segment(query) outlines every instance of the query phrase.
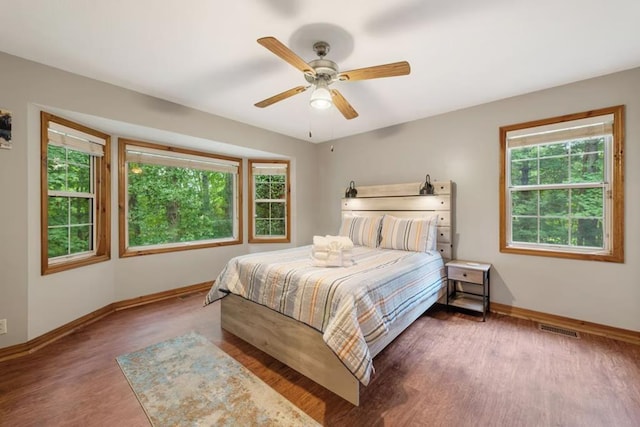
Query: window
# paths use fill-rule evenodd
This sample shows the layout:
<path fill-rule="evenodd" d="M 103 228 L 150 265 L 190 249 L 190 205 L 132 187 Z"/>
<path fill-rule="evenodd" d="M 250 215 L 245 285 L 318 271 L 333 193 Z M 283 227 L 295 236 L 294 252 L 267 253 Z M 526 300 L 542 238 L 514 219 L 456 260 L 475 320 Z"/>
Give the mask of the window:
<path fill-rule="evenodd" d="M 241 159 L 234 158 L 149 143 L 120 139 L 119 148 L 120 175 L 119 180 L 119 205 L 120 257 L 131 256 L 242 243 L 241 216 Z"/>
<path fill-rule="evenodd" d="M 503 252 L 616 262 L 624 262 L 623 247 L 623 105 L 604 109 L 504 127 L 500 129 L 501 144 L 500 247 Z"/>
<path fill-rule="evenodd" d="M 289 175 L 289 161 L 283 160 L 249 160 L 250 177 L 249 190 L 250 194 L 249 213 L 251 220 L 249 224 L 249 242 L 254 243 L 290 243 L 290 198 Z"/>
<path fill-rule="evenodd" d="M 43 275 L 104 261 L 110 259 L 110 137 L 100 132 L 41 111 L 41 271 Z"/>

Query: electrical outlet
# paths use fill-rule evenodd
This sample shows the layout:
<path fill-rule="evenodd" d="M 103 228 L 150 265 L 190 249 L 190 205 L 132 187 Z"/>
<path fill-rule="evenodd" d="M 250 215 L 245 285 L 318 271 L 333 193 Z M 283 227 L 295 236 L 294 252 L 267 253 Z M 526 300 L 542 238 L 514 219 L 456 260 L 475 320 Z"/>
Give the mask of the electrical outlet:
<path fill-rule="evenodd" d="M 0 335 L 2 334 L 6 334 L 7 332 L 7 319 L 0 319 Z"/>

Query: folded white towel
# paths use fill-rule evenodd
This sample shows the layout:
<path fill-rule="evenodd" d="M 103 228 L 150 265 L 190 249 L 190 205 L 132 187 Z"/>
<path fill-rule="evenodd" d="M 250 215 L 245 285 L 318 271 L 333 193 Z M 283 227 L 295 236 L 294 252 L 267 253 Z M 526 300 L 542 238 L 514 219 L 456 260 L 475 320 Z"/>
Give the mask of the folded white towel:
<path fill-rule="evenodd" d="M 352 241 L 349 237 L 345 236 L 336 236 L 326 235 L 325 237 L 331 241 L 334 241 L 339 242 L 342 249 L 349 249 L 353 248 L 354 245 Z"/>
<path fill-rule="evenodd" d="M 327 246 L 329 241 L 328 240 L 326 237 L 322 236 L 313 236 L 313 246 L 316 247 L 322 247 Z"/>
<path fill-rule="evenodd" d="M 315 250 L 315 248 L 312 248 L 312 257 L 319 260 L 327 260 L 329 257 L 329 252 L 327 251 L 323 251 Z"/>
<path fill-rule="evenodd" d="M 350 238 L 343 236 L 334 236 L 329 235 L 325 236 L 313 236 L 313 245 L 311 251 L 311 255 L 314 261 L 314 266 L 331 267 L 336 267 L 349 266 L 353 265 L 352 254 L 353 243 Z"/>
<path fill-rule="evenodd" d="M 353 248 L 353 243 L 349 237 L 343 236 L 332 236 L 329 235 L 325 236 L 313 236 L 313 245 L 315 249 L 322 250 L 328 250 L 349 249 Z"/>

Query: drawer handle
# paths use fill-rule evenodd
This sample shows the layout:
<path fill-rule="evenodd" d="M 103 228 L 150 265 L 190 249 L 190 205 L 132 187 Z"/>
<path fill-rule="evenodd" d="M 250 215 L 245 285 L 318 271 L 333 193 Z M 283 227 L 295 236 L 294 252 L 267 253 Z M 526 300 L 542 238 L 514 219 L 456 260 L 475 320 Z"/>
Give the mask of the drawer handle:
<path fill-rule="evenodd" d="M 463 273 L 463 277 L 467 277 L 467 273 Z"/>

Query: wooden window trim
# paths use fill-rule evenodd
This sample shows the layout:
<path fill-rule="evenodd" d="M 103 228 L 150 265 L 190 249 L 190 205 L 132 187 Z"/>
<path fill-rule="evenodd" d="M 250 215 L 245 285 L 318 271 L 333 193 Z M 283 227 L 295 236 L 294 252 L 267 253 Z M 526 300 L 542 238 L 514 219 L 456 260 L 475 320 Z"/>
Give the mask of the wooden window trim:
<path fill-rule="evenodd" d="M 290 195 L 291 191 L 290 176 L 290 161 L 288 160 L 260 159 L 249 159 L 248 163 L 249 177 L 249 183 L 248 187 L 249 195 L 249 213 L 248 211 L 249 219 L 249 243 L 290 243 L 291 215 L 291 200 Z M 253 165 L 259 163 L 286 164 L 286 213 L 285 236 L 281 238 L 271 238 L 255 237 L 254 222 L 254 195 L 254 184 Z"/>
<path fill-rule="evenodd" d="M 128 139 L 120 138 L 118 146 L 118 201 L 119 235 L 119 258 L 190 250 L 223 246 L 242 244 L 243 240 L 243 228 L 242 163 L 243 159 L 171 146 Z M 233 161 L 238 162 L 238 171 L 236 179 L 236 189 L 238 225 L 238 234 L 236 239 L 220 242 L 195 243 L 170 245 L 159 247 L 137 249 L 133 250 L 127 247 L 126 224 L 126 198 L 127 194 L 126 183 L 126 148 L 128 144 L 152 149 L 203 157 Z"/>
<path fill-rule="evenodd" d="M 624 110 L 624 105 L 611 107 L 523 123 L 500 127 L 500 168 L 499 191 L 500 227 L 500 252 L 507 253 L 585 260 L 602 261 L 620 263 L 624 263 Z M 613 139 L 611 152 L 612 158 L 612 181 L 611 185 L 612 197 L 610 220 L 611 225 L 610 250 L 608 254 L 599 254 L 568 252 L 553 250 L 509 247 L 507 240 L 507 200 L 506 195 L 508 179 L 506 175 L 507 132 L 556 123 L 567 122 L 597 116 L 614 115 L 613 132 Z"/>
<path fill-rule="evenodd" d="M 57 116 L 41 111 L 41 240 L 41 274 L 46 275 L 97 263 L 109 260 L 111 247 L 110 236 L 111 232 L 110 203 L 111 194 L 110 190 L 111 174 L 111 143 L 110 136 L 98 131 Z M 95 242 L 95 254 L 54 263 L 49 263 L 48 250 L 48 143 L 49 139 L 48 134 L 49 122 L 54 122 L 65 126 L 97 137 L 105 141 L 103 157 L 95 157 L 95 189 L 96 207 L 94 221 L 96 233 Z"/>

